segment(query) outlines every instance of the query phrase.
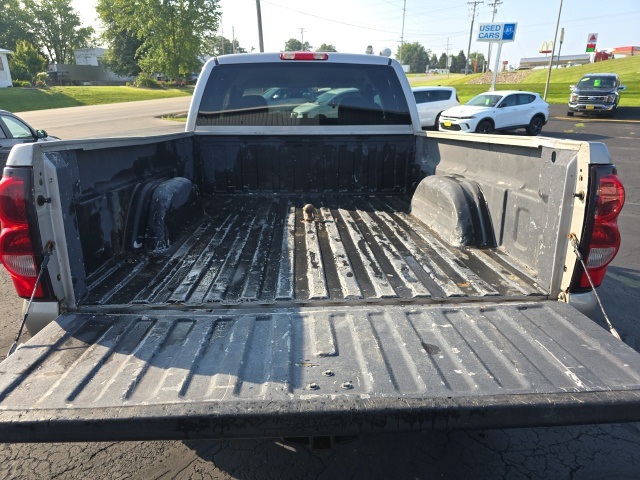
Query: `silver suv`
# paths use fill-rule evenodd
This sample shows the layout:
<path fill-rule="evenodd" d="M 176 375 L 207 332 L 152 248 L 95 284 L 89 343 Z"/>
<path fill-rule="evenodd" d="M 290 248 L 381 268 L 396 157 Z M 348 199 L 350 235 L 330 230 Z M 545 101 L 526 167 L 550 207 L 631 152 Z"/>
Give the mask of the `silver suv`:
<path fill-rule="evenodd" d="M 568 105 L 567 115 L 572 117 L 575 112 L 581 112 L 585 114 L 597 114 L 602 113 L 608 116 L 613 117 L 618 107 L 620 96 L 620 91 L 625 90 L 625 86 L 620 85 L 620 80 L 617 74 L 613 73 L 594 73 L 584 75 L 580 80 L 577 85 L 570 86 L 572 91 Z"/>

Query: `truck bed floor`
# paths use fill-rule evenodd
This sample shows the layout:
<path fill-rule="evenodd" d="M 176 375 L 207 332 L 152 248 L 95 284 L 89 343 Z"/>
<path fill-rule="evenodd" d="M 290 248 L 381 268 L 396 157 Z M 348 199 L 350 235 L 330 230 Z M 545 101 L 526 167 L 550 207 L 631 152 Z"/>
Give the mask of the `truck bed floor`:
<path fill-rule="evenodd" d="M 150 254 L 129 253 L 121 255 L 90 279 L 89 295 L 79 303 L 86 305 L 167 304 L 205 305 L 303 305 L 385 303 L 385 299 L 423 303 L 505 297 L 519 298 L 548 295 L 523 266 L 517 265 L 498 249 L 457 249 L 440 240 L 436 234 L 410 215 L 407 199 L 401 196 L 369 196 L 334 195 L 313 197 L 229 195 L 207 198 L 200 221 L 186 227 L 184 233 L 167 250 Z M 315 206 L 313 221 L 305 221 L 303 207 L 308 204 Z"/>

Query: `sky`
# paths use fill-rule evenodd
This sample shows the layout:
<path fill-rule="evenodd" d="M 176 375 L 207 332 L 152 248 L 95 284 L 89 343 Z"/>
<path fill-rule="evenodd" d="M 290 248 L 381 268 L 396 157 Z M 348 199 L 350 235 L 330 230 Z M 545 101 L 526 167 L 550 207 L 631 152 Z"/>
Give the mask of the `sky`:
<path fill-rule="evenodd" d="M 325 0 L 319 1 L 289 0 L 260 0 L 265 51 L 282 51 L 288 39 L 295 38 L 316 47 L 324 43 L 334 45 L 339 52 L 352 53 L 364 53 L 369 44 L 377 54 L 386 47 L 395 53 L 401 42 L 409 43 L 418 42 L 439 57 L 443 52 L 456 55 L 462 50 L 466 55 L 468 51 L 473 8 L 470 4 L 477 3 L 470 51 L 483 53 L 487 57 L 489 43 L 476 41 L 479 23 L 491 23 L 495 0 L 415 0 Z M 561 46 L 561 55 L 584 54 L 589 34 L 598 33 L 597 50 L 632 45 L 640 46 L 640 0 L 563 0 L 559 26 L 565 30 L 564 40 Z M 553 41 L 561 0 L 498 0 L 494 23 L 517 23 L 515 42 L 503 44 L 500 61 L 507 61 L 509 65 L 518 66 L 521 58 L 545 56 L 540 51 L 544 43 Z M 219 0 L 222 15 L 221 34 L 230 39 L 234 36 L 247 51 L 259 51 L 259 43 L 256 8 L 257 0 Z M 72 0 L 72 4 L 84 24 L 100 29 L 96 18 L 94 0 Z M 496 50 L 494 46 L 491 63 L 495 61 Z M 556 54 L 560 43 L 558 34 Z"/>

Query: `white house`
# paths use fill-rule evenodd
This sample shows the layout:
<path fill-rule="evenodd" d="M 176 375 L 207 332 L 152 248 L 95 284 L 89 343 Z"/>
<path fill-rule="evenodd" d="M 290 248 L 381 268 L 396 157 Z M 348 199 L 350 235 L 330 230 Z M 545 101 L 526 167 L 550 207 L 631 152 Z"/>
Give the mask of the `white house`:
<path fill-rule="evenodd" d="M 12 53 L 11 51 L 4 49 L 0 48 L 0 87 L 12 87 L 12 82 L 7 55 Z"/>
<path fill-rule="evenodd" d="M 76 65 L 83 65 L 98 66 L 100 59 L 106 54 L 106 49 L 97 47 L 98 48 L 86 48 L 74 50 L 74 54 Z"/>

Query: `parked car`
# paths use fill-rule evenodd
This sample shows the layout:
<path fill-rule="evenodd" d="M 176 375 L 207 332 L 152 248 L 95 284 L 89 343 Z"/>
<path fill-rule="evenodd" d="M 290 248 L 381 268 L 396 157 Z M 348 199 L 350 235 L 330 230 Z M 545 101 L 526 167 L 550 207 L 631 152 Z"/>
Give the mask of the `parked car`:
<path fill-rule="evenodd" d="M 524 128 L 528 135 L 538 135 L 547 122 L 549 114 L 549 105 L 536 92 L 512 91 L 494 91 L 480 94 L 470 100 L 465 104 L 445 110 L 440 116 L 439 129 L 444 130 L 482 133 L 487 134 L 497 130 L 512 130 Z"/>
<path fill-rule="evenodd" d="M 437 130 L 439 117 L 444 110 L 456 106 L 460 104 L 456 89 L 452 87 L 429 86 L 423 87 L 413 87 L 412 90 L 416 102 L 422 128 L 435 127 Z"/>
<path fill-rule="evenodd" d="M 10 151 L 13 146 L 17 144 L 40 141 L 48 141 L 59 140 L 59 138 L 48 135 L 46 131 L 42 130 L 35 130 L 24 121 L 17 116 L 5 110 L 0 110 L 0 166 L 4 168 Z"/>
<path fill-rule="evenodd" d="M 293 109 L 301 104 L 312 102 L 317 98 L 312 89 L 308 88 L 278 87 L 273 87 L 266 90 L 262 95 L 262 96 L 267 102 L 270 111 L 276 111 L 291 112 Z"/>
<path fill-rule="evenodd" d="M 577 85 L 570 86 L 572 92 L 569 99 L 567 115 L 572 117 L 576 111 L 586 114 L 604 114 L 611 117 L 615 115 L 620 99 L 620 91 L 625 90 L 626 86 L 620 85 L 620 80 L 617 74 L 613 73 L 594 73 L 584 75 L 580 80 Z"/>
<path fill-rule="evenodd" d="M 343 99 L 352 96 L 360 96 L 358 88 L 335 88 L 327 91 L 321 94 L 312 102 L 306 102 L 294 108 L 291 114 L 292 118 L 313 118 L 322 115 L 327 118 L 338 118 L 338 106 Z"/>

